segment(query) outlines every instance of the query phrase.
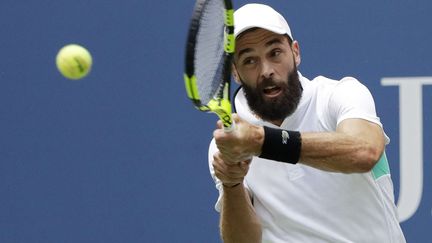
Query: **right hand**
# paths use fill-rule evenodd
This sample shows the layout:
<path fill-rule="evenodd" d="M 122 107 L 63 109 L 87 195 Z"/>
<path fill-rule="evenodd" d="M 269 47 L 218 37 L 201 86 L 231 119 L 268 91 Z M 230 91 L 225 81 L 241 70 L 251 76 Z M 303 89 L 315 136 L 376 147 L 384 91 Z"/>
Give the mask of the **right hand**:
<path fill-rule="evenodd" d="M 264 129 L 262 126 L 258 126 L 251 124 L 244 120 L 240 118 L 237 114 L 233 114 L 232 117 L 235 122 L 235 129 L 231 132 L 225 132 L 221 121 L 218 121 L 217 125 L 218 129 L 216 129 L 213 133 L 217 147 L 222 154 L 224 160 L 228 163 L 231 161 L 236 162 L 250 160 L 254 156 L 259 156 L 261 152 L 262 145 L 264 141 Z"/>
<path fill-rule="evenodd" d="M 213 156 L 213 165 L 216 177 L 220 180 L 224 186 L 228 187 L 232 187 L 238 184 L 243 183 L 244 178 L 249 170 L 249 166 L 251 162 L 251 159 L 241 162 L 236 162 L 228 161 L 218 150 Z"/>

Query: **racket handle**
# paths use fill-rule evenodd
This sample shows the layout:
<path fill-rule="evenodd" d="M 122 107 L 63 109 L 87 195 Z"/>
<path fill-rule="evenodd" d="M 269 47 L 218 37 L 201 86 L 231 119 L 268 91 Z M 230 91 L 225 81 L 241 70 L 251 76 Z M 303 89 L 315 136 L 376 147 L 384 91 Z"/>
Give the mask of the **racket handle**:
<path fill-rule="evenodd" d="M 225 133 L 226 132 L 231 132 L 235 130 L 235 124 L 234 120 L 232 116 L 231 110 L 231 106 L 229 102 L 230 101 L 225 100 L 225 110 L 223 107 L 219 109 L 214 109 L 212 110 L 219 118 L 223 125 Z"/>
<path fill-rule="evenodd" d="M 235 122 L 232 118 L 231 125 L 231 126 L 226 127 L 225 125 L 224 128 L 224 132 L 229 133 L 234 131 L 236 127 Z"/>

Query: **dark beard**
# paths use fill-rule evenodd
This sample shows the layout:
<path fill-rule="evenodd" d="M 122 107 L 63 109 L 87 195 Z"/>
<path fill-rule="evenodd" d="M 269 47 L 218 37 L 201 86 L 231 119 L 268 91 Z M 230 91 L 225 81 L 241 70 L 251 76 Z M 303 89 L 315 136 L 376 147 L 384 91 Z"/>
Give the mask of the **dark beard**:
<path fill-rule="evenodd" d="M 293 71 L 288 74 L 287 81 L 283 82 L 276 82 L 272 79 L 267 79 L 260 83 L 256 89 L 249 87 L 242 80 L 243 89 L 249 106 L 252 111 L 262 119 L 268 121 L 274 121 L 283 120 L 295 111 L 299 103 L 302 96 L 303 89 L 301 85 L 296 67 L 294 67 Z M 263 87 L 269 84 L 277 84 L 282 90 L 282 94 L 276 98 L 270 99 L 266 99 L 262 93 Z"/>

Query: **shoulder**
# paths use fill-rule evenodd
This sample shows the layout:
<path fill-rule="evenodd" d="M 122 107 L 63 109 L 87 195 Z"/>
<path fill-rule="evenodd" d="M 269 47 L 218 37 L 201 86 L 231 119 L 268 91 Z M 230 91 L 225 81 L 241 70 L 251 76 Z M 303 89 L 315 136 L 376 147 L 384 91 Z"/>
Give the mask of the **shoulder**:
<path fill-rule="evenodd" d="M 346 89 L 346 91 L 358 91 L 358 89 L 363 89 L 368 90 L 368 88 L 357 79 L 353 77 L 344 77 L 338 82 L 337 83 L 336 87 L 338 90 L 341 89 Z"/>
<path fill-rule="evenodd" d="M 371 95 L 369 89 L 357 79 L 353 77 L 345 77 L 339 80 L 332 79 L 322 76 L 318 76 L 311 81 L 317 86 L 317 94 L 318 98 L 322 101 L 329 101 L 327 102 L 336 101 L 341 101 L 346 98 L 350 99 L 348 98 L 363 96 L 367 98 L 371 98 Z"/>
<path fill-rule="evenodd" d="M 377 120 L 374 118 L 370 118 L 376 116 L 375 106 L 373 98 L 368 88 L 357 79 L 353 77 L 345 77 L 339 80 L 332 79 L 321 76 L 319 76 L 311 81 L 316 83 L 316 102 L 318 115 L 324 124 L 328 124 L 329 127 L 335 128 L 336 125 L 346 118 L 361 118 L 371 120 Z"/>
<path fill-rule="evenodd" d="M 343 77 L 342 79 L 338 80 L 329 78 L 322 76 L 317 76 L 311 81 L 314 83 L 321 89 L 323 88 L 334 89 L 341 89 L 345 88 L 347 89 L 359 87 L 365 87 L 359 80 L 353 77 Z"/>

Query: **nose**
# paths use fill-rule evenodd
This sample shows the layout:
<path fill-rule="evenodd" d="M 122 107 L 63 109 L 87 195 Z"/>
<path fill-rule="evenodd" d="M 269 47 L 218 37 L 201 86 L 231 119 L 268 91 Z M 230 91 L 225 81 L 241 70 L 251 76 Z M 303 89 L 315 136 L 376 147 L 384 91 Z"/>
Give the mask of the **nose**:
<path fill-rule="evenodd" d="M 274 73 L 274 68 L 272 64 L 270 62 L 266 61 L 262 61 L 261 66 L 261 76 L 263 79 L 267 79 L 273 77 Z"/>

